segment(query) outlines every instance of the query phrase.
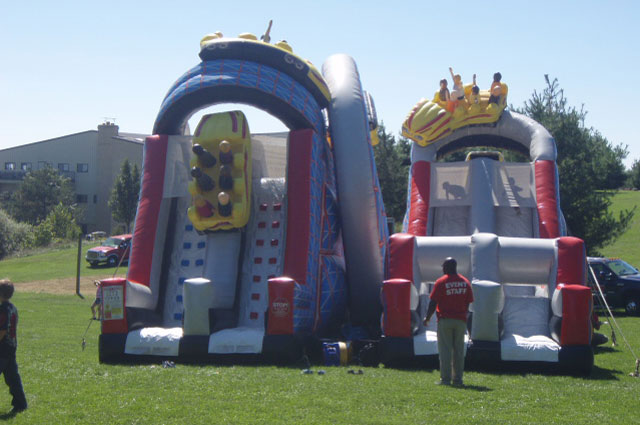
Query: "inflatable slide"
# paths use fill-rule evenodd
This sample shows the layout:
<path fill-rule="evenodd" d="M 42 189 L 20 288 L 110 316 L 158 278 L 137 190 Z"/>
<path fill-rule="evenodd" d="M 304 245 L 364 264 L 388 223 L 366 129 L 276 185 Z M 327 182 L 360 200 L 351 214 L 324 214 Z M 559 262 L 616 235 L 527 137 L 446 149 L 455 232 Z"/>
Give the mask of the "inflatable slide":
<path fill-rule="evenodd" d="M 332 56 L 323 66 L 323 76 L 312 64 L 297 55 L 286 41 L 270 44 L 248 33 L 229 39 L 216 32 L 201 40 L 200 63 L 180 77 L 167 93 L 157 116 L 152 136 L 145 141 L 140 199 L 135 224 L 127 279 L 107 279 L 101 282 L 105 302 L 99 348 L 101 362 L 165 358 L 189 361 L 239 361 L 259 359 L 297 360 L 306 337 L 334 336 L 346 321 L 358 327 L 377 321 L 381 311 L 379 295 L 385 275 L 388 233 L 372 151 L 370 132 L 375 127 L 373 102 L 362 88 L 354 61 L 345 55 Z M 184 135 L 188 118 L 201 108 L 222 103 L 241 103 L 261 108 L 282 121 L 290 130 L 284 135 L 254 135 L 244 114 L 237 110 L 204 116 L 192 135 Z"/>
<path fill-rule="evenodd" d="M 421 322 L 425 316 L 433 283 L 441 276 L 443 260 L 450 255 L 457 259 L 459 272 L 471 280 L 475 299 L 471 305 L 466 350 L 467 364 L 483 366 L 548 369 L 566 373 L 589 373 L 593 363 L 591 345 L 591 294 L 586 285 L 586 260 L 583 240 L 566 236 L 566 227 L 560 208 L 555 142 L 545 128 L 531 119 L 505 110 L 493 123 L 462 126 L 429 143 L 419 138 L 412 146 L 407 206 L 403 233 L 391 235 L 389 272 L 383 288 L 383 336 L 380 349 L 384 363 L 393 365 L 428 364 L 437 368 L 438 350 L 435 320 L 426 327 Z M 501 156 L 479 151 L 463 162 L 436 162 L 440 158 L 453 151 L 476 146 L 510 149 L 527 155 L 531 162 L 511 163 L 501 161 Z M 415 107 L 405 124 L 406 129 L 417 114 Z"/>

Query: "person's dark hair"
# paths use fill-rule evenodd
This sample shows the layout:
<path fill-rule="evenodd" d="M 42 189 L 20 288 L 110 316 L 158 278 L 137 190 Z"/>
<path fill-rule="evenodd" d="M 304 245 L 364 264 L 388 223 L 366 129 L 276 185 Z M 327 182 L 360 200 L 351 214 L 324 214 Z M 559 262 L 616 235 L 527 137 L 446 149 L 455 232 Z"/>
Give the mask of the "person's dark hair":
<path fill-rule="evenodd" d="M 444 274 L 453 274 L 457 273 L 457 261 L 453 258 L 451 257 L 447 257 L 444 261 L 442 266 Z"/>
<path fill-rule="evenodd" d="M 496 82 L 500 82 L 502 77 L 500 72 L 496 72 L 493 77 L 495 83 Z"/>
<path fill-rule="evenodd" d="M 2 279 L 1 281 L 0 279 L 0 297 L 2 297 L 6 299 L 10 299 L 12 296 L 14 292 L 14 286 L 12 282 L 10 280 L 6 279 Z"/>
<path fill-rule="evenodd" d="M 479 94 L 479 87 L 477 86 L 473 86 L 472 89 L 472 93 L 475 94 Z"/>
<path fill-rule="evenodd" d="M 440 84 L 443 84 L 447 85 L 448 83 L 446 79 L 442 79 L 441 81 L 440 79 Z"/>

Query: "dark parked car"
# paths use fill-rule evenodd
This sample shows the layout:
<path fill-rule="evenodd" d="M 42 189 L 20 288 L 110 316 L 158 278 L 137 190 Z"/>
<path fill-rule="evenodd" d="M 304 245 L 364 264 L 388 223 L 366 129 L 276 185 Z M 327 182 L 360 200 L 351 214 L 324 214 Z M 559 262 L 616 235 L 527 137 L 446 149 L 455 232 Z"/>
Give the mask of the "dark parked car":
<path fill-rule="evenodd" d="M 608 304 L 613 308 L 624 308 L 627 314 L 638 316 L 640 315 L 640 273 L 637 269 L 620 259 L 596 257 L 588 257 L 588 262 L 596 277 Z M 589 272 L 589 284 L 594 287 L 592 274 Z"/>
<path fill-rule="evenodd" d="M 130 249 L 129 248 L 132 236 L 131 234 L 121 235 L 113 236 L 107 239 L 99 246 L 88 250 L 85 259 L 93 267 L 105 262 L 107 265 L 112 267 L 117 265 L 122 261 L 128 261 Z"/>

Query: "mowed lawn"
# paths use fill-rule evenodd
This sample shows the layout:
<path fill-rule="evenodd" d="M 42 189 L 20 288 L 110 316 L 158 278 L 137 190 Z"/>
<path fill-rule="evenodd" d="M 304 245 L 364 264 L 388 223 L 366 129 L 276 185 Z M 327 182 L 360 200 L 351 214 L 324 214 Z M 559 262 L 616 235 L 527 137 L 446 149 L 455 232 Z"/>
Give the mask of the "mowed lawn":
<path fill-rule="evenodd" d="M 19 283 L 39 281 L 47 281 L 56 279 L 75 278 L 77 273 L 78 255 L 78 248 L 77 243 L 63 246 L 32 255 L 11 258 L 0 261 L 0 278 L 9 277 L 15 283 Z M 80 274 L 81 278 L 88 278 L 99 279 L 113 276 L 116 268 L 103 265 L 93 268 L 86 262 L 85 257 L 88 249 L 98 246 L 98 242 L 83 242 L 81 249 Z M 125 263 L 117 269 L 117 276 L 125 276 L 129 265 Z"/>
<path fill-rule="evenodd" d="M 616 218 L 621 210 L 632 210 L 635 206 L 639 206 L 636 210 L 631 224 L 628 230 L 614 242 L 601 250 L 603 255 L 610 257 L 619 257 L 639 269 L 640 267 L 640 191 L 618 191 L 612 199 L 611 210 Z"/>
<path fill-rule="evenodd" d="M 18 288 L 13 300 L 20 312 L 18 360 L 30 408 L 12 419 L 1 415 L 11 409 L 7 387 L 0 384 L 0 418 L 18 424 L 401 424 L 617 424 L 640 423 L 640 379 L 628 375 L 635 370 L 634 357 L 624 344 L 622 336 L 617 332 L 618 346 L 606 345 L 596 350 L 595 366 L 590 377 L 582 377 L 466 371 L 465 376 L 466 389 L 434 386 L 439 377 L 437 370 L 396 370 L 383 367 L 363 369 L 363 375 L 348 374 L 348 367 L 313 366 L 314 371 L 325 370 L 326 374 L 303 375 L 301 363 L 289 367 L 261 366 L 177 365 L 173 368 L 164 368 L 161 363 L 141 365 L 105 365 L 98 362 L 99 322 L 89 321 L 92 293 L 84 300 L 72 295 L 22 292 L 19 283 L 70 278 L 75 277 L 77 250 L 73 247 L 31 256 L 0 261 L 0 277 L 12 277 Z M 603 250 L 606 255 L 618 256 L 637 266 L 640 262 L 636 240 L 640 235 L 640 211 L 630 231 L 611 246 Z M 640 318 L 620 316 L 616 318 L 636 354 L 640 354 Z M 628 208 L 640 202 L 639 192 L 620 192 L 614 199 L 614 208 Z M 115 270 L 108 268 L 90 269 L 83 260 L 81 275 L 85 278 L 109 277 Z M 606 324 L 601 330 L 610 337 L 610 328 Z M 86 348 L 82 350 L 82 340 L 86 330 Z M 126 273 L 126 267 L 117 274 Z"/>
<path fill-rule="evenodd" d="M 638 396 L 640 392 L 640 378 L 629 377 L 634 368 L 634 359 L 624 346 L 602 348 L 598 350 L 592 375 L 588 378 L 529 374 L 505 374 L 468 371 L 465 375 L 466 389 L 435 386 L 439 372 L 431 370 L 406 371 L 383 368 L 363 368 L 364 375 L 347 374 L 348 368 L 313 366 L 314 370 L 326 369 L 326 375 L 301 373 L 302 364 L 290 367 L 256 366 L 177 365 L 173 368 L 163 368 L 161 363 L 142 365 L 106 365 L 98 363 L 97 342 L 100 324 L 94 321 L 86 334 L 86 350 L 82 350 L 82 337 L 90 322 L 89 301 L 74 296 L 26 293 L 17 292 L 13 299 L 20 312 L 18 360 L 30 408 L 10 421 L 14 424 L 46 424 L 268 424 L 497 424 L 616 424 L 639 423 Z M 640 341 L 640 318 L 620 317 L 619 322 L 632 345 L 638 349 Z M 0 391 L 0 414 L 10 410 L 10 397 L 5 386 Z"/>

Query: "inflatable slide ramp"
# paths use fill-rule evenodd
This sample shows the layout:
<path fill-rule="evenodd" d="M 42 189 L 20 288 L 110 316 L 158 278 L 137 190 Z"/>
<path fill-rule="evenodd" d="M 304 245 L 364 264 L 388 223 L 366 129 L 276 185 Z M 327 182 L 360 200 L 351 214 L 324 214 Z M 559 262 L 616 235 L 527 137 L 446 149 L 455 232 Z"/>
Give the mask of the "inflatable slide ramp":
<path fill-rule="evenodd" d="M 544 127 L 529 118 L 505 110 L 495 124 L 466 126 L 428 144 L 416 143 L 412 146 L 407 208 L 403 233 L 391 236 L 389 273 L 383 287 L 383 334 L 381 350 L 384 363 L 399 366 L 417 364 L 438 367 L 436 323 L 424 328 L 422 320 L 425 316 L 433 284 L 443 274 L 442 263 L 446 257 L 454 257 L 458 263 L 458 271 L 471 281 L 475 299 L 470 308 L 466 352 L 467 362 L 476 367 L 512 368 L 516 370 L 542 369 L 565 373 L 589 373 L 593 363 L 591 344 L 591 295 L 586 283 L 586 261 L 584 244 L 581 240 L 566 236 L 566 228 L 560 207 L 555 141 Z M 509 163 L 502 161 L 500 156 L 479 153 L 462 162 L 437 162 L 448 153 L 475 146 L 510 149 L 528 155 L 531 162 Z"/>

